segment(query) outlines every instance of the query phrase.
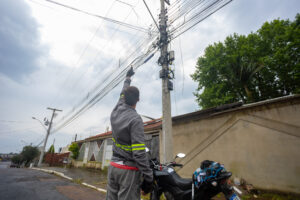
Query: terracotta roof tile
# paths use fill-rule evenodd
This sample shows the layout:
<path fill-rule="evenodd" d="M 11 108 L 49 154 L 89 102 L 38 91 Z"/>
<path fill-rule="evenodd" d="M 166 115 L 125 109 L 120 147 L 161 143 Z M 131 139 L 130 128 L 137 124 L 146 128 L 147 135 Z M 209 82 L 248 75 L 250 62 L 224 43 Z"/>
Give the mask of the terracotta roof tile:
<path fill-rule="evenodd" d="M 144 122 L 144 130 L 146 131 L 158 129 L 161 127 L 162 121 L 160 117 L 159 119 L 155 119 L 150 121 Z M 102 137 L 109 136 L 112 134 L 112 131 L 108 131 L 108 132 L 103 133 L 92 136 L 85 139 L 79 142 L 84 142 L 84 140 L 91 140 Z"/>

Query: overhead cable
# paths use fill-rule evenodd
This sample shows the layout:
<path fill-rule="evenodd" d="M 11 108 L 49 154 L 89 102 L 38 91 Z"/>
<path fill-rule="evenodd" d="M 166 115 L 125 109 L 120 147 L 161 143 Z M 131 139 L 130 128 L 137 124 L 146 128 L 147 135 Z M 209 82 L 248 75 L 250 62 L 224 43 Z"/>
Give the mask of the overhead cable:
<path fill-rule="evenodd" d="M 74 7 L 60 3 L 55 1 L 49 0 L 43 0 L 60 6 L 79 12 L 82 13 L 99 18 L 112 23 L 118 24 L 125 27 L 136 30 L 146 33 L 148 33 L 148 29 L 146 29 L 142 27 L 140 27 L 126 23 L 119 21 L 106 17 L 91 13 Z"/>
<path fill-rule="evenodd" d="M 118 72 L 121 68 L 119 67 L 128 65 L 128 61 L 134 56 L 138 56 L 137 55 L 144 51 L 143 50 L 142 48 L 146 46 L 153 45 L 158 38 L 157 34 L 152 34 L 154 35 L 150 35 L 150 37 L 141 41 L 135 45 L 137 46 L 133 52 L 126 57 L 128 58 L 123 59 L 119 66 L 114 69 L 110 74 L 105 76 L 105 77 L 102 81 L 98 82 L 96 86 L 88 92 L 82 100 L 77 104 L 68 112 L 62 117 L 63 122 L 68 116 L 77 111 L 78 107 L 79 107 L 90 100 L 98 90 L 99 93 L 99 89 L 103 88 L 103 87 L 106 83 L 104 82 L 110 81 L 112 77 L 114 77 Z M 138 58 L 136 57 L 134 60 L 135 60 Z"/>
<path fill-rule="evenodd" d="M 73 73 L 75 69 L 76 71 L 78 68 L 77 66 L 79 65 L 80 61 L 85 54 L 87 50 L 90 45 L 91 42 L 93 41 L 97 34 L 103 24 L 103 20 L 104 21 L 103 19 L 100 24 L 98 26 L 96 30 L 85 46 L 83 50 L 81 52 L 76 62 L 74 67 L 72 67 L 72 69 L 70 73 L 68 75 L 63 84 L 63 85 L 67 85 L 66 84 Z M 57 102 L 59 98 L 61 95 L 62 90 L 59 90 L 59 91 L 56 96 L 50 104 L 51 106 L 54 101 Z M 105 15 L 105 17 L 107 17 L 113 7 L 115 0 L 110 6 Z M 74 83 L 78 83 L 80 81 L 78 81 Z"/>
<path fill-rule="evenodd" d="M 156 49 L 154 49 L 136 59 L 131 63 L 124 69 L 112 80 L 93 97 L 88 103 L 83 106 L 74 114 L 62 123 L 54 132 L 64 127 L 74 120 L 80 115 L 87 110 L 93 106 L 99 101 L 110 91 L 116 87 L 124 78 L 127 70 L 128 70 L 132 65 L 134 69 L 136 69 L 147 61 L 150 56 L 151 58 L 153 53 L 154 55 Z"/>
<path fill-rule="evenodd" d="M 136 69 L 146 62 L 150 58 L 148 57 L 153 57 L 153 55 L 157 50 L 158 49 L 154 49 L 152 50 L 146 54 L 141 56 L 141 57 L 131 64 L 130 64 L 110 82 L 91 99 L 88 103 L 83 106 L 74 114 L 57 127 L 52 133 L 56 132 L 57 131 L 66 126 L 79 117 L 81 114 L 89 109 L 102 99 L 105 95 L 113 89 L 123 80 L 124 80 L 126 72 L 131 66 L 135 69 Z"/>
<path fill-rule="evenodd" d="M 151 12 L 146 2 L 144 1 L 146 0 L 143 0 L 144 3 L 150 15 L 153 20 L 155 25 L 156 25 L 157 29 L 160 30 L 158 25 Z"/>
<path fill-rule="evenodd" d="M 112 39 L 108 40 L 105 44 L 106 45 L 101 45 L 101 47 L 99 47 L 99 50 L 94 59 L 89 66 L 92 66 L 94 62 L 95 63 L 97 58 L 100 53 L 100 49 L 101 50 L 105 49 L 107 45 L 112 43 L 113 40 Z M 76 80 L 71 89 L 72 89 L 77 85 L 87 72 L 89 70 L 85 70 L 85 72 L 81 74 L 79 78 Z M 118 30 L 119 32 L 119 26 L 121 25 L 118 25 L 118 28 L 115 30 L 114 31 L 110 36 L 112 38 L 114 37 L 117 32 Z M 133 12 L 132 9 L 124 20 L 125 22 L 126 20 L 130 15 Z M 93 37 L 94 38 L 100 27 L 101 26 L 99 26 Z M 108 10 L 107 15 L 109 12 Z M 110 7 L 109 11 L 111 9 Z M 138 32 L 137 30 L 136 32 Z M 135 35 L 136 37 L 136 34 Z"/>
<path fill-rule="evenodd" d="M 117 66 L 110 74 L 106 75 L 104 79 L 102 81 L 98 82 L 96 86 L 88 92 L 86 96 L 79 102 L 67 113 L 62 117 L 62 119 L 66 118 L 71 114 L 75 112 L 76 112 L 77 108 L 84 104 L 84 103 L 90 101 L 88 100 L 94 96 L 96 92 L 98 93 L 102 90 L 104 85 L 106 85 L 106 82 L 111 81 L 112 81 L 112 77 L 113 77 L 117 76 L 115 74 L 121 73 L 120 70 L 120 66 Z M 137 48 L 125 59 L 119 64 L 126 66 L 127 64 L 128 66 L 128 60 L 135 55 L 136 55 L 137 52 L 141 52 L 140 48 L 145 46 L 146 45 L 148 40 L 144 40 L 139 43 Z M 131 61 L 131 63 L 137 59 L 138 57 Z"/>
<path fill-rule="evenodd" d="M 209 4 L 199 11 L 190 16 L 186 19 L 185 18 L 184 22 L 176 26 L 170 31 L 171 37 L 172 40 L 176 38 L 189 30 L 216 12 L 231 2 L 233 1 L 231 0 L 223 0 L 225 1 L 219 0 L 221 1 L 214 1 L 210 4 Z"/>
<path fill-rule="evenodd" d="M 135 70 L 151 58 L 158 49 L 158 47 L 150 46 L 147 52 L 143 54 L 138 56 L 130 63 L 124 62 L 123 66 L 125 66 L 124 68 L 118 69 L 104 79 L 102 83 L 98 84 L 91 92 L 90 97 L 89 95 L 78 105 L 72 109 L 72 112 L 68 113 L 56 127 L 52 133 L 54 133 L 67 126 L 102 99 L 105 95 L 113 89 L 124 79 L 126 71 L 132 66 Z M 170 24 L 172 28 L 169 32 L 172 41 L 173 40 L 178 37 L 217 11 L 225 6 L 233 0 L 206 0 L 199 1 L 193 0 L 188 0 L 184 2 L 183 6 L 178 8 L 177 11 L 174 11 L 174 17 Z M 151 38 L 153 39 L 157 37 L 157 34 L 153 34 Z M 182 22 L 177 23 L 181 18 Z M 135 55 L 136 51 L 131 54 Z M 177 1 L 178 4 L 182 1 Z M 146 40 L 143 44 L 148 41 Z M 127 57 L 130 58 L 131 56 Z"/>

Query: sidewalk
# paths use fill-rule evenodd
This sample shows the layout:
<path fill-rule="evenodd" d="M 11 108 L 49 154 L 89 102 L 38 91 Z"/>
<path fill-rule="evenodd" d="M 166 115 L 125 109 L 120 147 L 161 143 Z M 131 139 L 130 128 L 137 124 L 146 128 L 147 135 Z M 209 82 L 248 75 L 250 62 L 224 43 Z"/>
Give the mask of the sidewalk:
<path fill-rule="evenodd" d="M 51 170 L 54 171 L 62 173 L 66 176 L 72 178 L 74 182 L 81 183 L 85 184 L 84 183 L 106 190 L 107 178 L 106 172 L 99 170 L 83 168 L 73 168 L 51 167 L 42 167 L 41 169 Z M 270 191 L 260 191 L 260 194 L 254 195 L 250 193 L 243 190 L 243 195 L 242 195 L 245 199 L 266 200 L 278 199 L 285 200 L 300 200 L 300 198 L 299 194 L 295 194 L 285 193 Z M 219 194 L 212 198 L 214 200 L 223 200 L 226 198 L 221 194 Z M 142 199 L 149 199 L 149 195 L 145 196 L 142 196 Z M 240 186 L 239 189 L 241 189 Z"/>
<path fill-rule="evenodd" d="M 62 173 L 66 176 L 72 178 L 74 182 L 81 183 L 84 185 L 86 183 L 99 189 L 100 188 L 106 190 L 107 182 L 107 172 L 99 170 L 83 168 L 72 168 L 54 167 L 41 167 L 40 169 L 50 170 Z M 145 195 L 147 196 L 141 196 L 141 200 L 147 200 L 150 198 L 150 194 Z"/>
<path fill-rule="evenodd" d="M 76 182 L 80 183 L 84 182 L 99 188 L 105 189 L 106 191 L 107 179 L 107 172 L 99 170 L 83 168 L 72 168 L 54 167 L 42 167 L 42 169 L 53 170 L 57 172 L 60 172 L 69 177 L 70 177 Z"/>

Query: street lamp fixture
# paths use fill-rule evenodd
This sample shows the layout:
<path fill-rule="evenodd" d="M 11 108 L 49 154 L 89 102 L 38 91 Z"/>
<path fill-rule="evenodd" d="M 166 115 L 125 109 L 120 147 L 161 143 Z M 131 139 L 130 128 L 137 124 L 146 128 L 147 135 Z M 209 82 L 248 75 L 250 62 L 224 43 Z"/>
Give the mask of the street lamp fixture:
<path fill-rule="evenodd" d="M 47 126 L 46 122 L 45 124 L 45 125 L 43 123 L 38 119 L 34 117 L 32 117 L 32 119 L 37 120 L 43 127 L 47 132 L 47 128 L 45 126 L 46 125 Z M 48 120 L 47 119 L 47 121 L 48 121 Z"/>

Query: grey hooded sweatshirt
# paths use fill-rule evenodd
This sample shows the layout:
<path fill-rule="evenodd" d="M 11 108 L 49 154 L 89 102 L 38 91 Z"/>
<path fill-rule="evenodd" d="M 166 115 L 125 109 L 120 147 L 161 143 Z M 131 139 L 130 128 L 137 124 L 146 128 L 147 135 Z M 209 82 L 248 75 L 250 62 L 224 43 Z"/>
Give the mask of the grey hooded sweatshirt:
<path fill-rule="evenodd" d="M 120 98 L 117 104 L 113 110 L 110 117 L 112 129 L 113 143 L 114 141 L 113 150 L 113 156 L 111 161 L 116 162 L 122 161 L 125 165 L 137 167 L 143 175 L 145 180 L 149 182 L 153 181 L 153 173 L 150 168 L 148 159 L 146 154 L 145 147 L 144 127 L 143 122 L 140 116 L 135 109 L 125 103 L 124 94 L 124 90 L 129 87 L 131 82 L 130 78 L 126 78 L 121 94 Z"/>

